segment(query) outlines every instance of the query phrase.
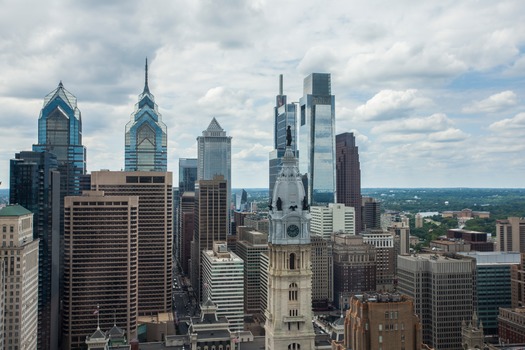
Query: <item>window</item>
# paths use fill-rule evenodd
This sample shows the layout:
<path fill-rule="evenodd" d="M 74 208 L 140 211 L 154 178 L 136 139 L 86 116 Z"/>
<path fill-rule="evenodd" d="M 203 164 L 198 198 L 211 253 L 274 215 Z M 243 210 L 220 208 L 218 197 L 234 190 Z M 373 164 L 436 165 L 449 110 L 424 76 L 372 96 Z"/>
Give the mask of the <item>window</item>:
<path fill-rule="evenodd" d="M 294 270 L 295 268 L 295 254 L 293 253 L 291 253 L 289 258 L 289 262 L 290 270 Z"/>
<path fill-rule="evenodd" d="M 294 301 L 298 300 L 298 287 L 296 283 L 291 283 L 289 286 L 289 299 L 290 301 Z"/>

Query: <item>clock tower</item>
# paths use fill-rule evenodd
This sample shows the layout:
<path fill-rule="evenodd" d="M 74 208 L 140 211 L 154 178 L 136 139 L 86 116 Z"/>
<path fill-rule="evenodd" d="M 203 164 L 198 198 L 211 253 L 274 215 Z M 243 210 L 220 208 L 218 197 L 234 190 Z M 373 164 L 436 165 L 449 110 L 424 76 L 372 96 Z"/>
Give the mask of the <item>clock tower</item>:
<path fill-rule="evenodd" d="M 311 216 L 303 185 L 294 154 L 290 146 L 291 137 L 288 137 L 286 150 L 282 162 L 282 169 L 276 180 L 273 193 L 272 201 L 269 207 L 269 220 L 270 224 L 268 240 L 269 245 L 268 298 L 265 329 L 266 333 L 266 350 L 315 350 L 315 335 L 312 323 L 312 311 L 311 280 L 312 279 L 310 234 L 309 229 Z"/>

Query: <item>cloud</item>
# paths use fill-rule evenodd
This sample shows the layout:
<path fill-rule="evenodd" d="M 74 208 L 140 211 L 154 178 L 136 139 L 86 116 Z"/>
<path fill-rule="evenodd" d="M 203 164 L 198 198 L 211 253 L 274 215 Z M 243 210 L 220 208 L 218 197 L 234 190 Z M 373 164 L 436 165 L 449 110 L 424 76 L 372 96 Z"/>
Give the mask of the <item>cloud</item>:
<path fill-rule="evenodd" d="M 454 123 L 445 114 L 437 113 L 427 117 L 417 117 L 400 120 L 393 120 L 382 123 L 372 128 L 372 133 L 378 134 L 395 133 L 408 134 L 427 133 L 447 130 Z"/>
<path fill-rule="evenodd" d="M 474 102 L 470 105 L 463 108 L 461 112 L 468 113 L 492 113 L 500 111 L 513 106 L 517 104 L 517 95 L 512 91 L 509 90 L 494 94 L 483 100 Z"/>
<path fill-rule="evenodd" d="M 520 113 L 515 116 L 511 118 L 507 118 L 493 123 L 488 127 L 491 131 L 513 137 L 517 137 L 521 138 L 525 136 L 525 113 Z"/>
<path fill-rule="evenodd" d="M 431 104 L 431 100 L 421 96 L 416 89 L 411 89 L 402 91 L 388 90 L 382 90 L 365 103 L 356 108 L 355 113 L 355 118 L 370 121 L 376 121 L 396 119 L 409 115 L 415 108 L 422 107 Z"/>

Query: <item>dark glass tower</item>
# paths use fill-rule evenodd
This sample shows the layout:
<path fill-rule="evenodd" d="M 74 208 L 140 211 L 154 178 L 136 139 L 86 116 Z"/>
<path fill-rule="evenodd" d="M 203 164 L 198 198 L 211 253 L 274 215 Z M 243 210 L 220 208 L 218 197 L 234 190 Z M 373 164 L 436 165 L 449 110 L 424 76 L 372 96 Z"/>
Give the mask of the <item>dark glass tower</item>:
<path fill-rule="evenodd" d="M 286 141 L 287 127 L 290 126 L 292 139 L 291 148 L 297 158 L 298 158 L 296 140 L 296 119 L 297 111 L 296 104 L 293 103 L 287 104 L 287 96 L 283 94 L 283 75 L 280 75 L 279 86 L 279 93 L 276 97 L 276 105 L 274 108 L 274 150 L 271 151 L 269 157 L 269 190 L 270 198 L 273 194 L 273 188 L 275 184 L 277 176 L 281 170 L 282 164 L 282 160 L 286 147 Z"/>
<path fill-rule="evenodd" d="M 362 205 L 361 192 L 361 178 L 358 148 L 355 143 L 355 138 L 352 132 L 336 135 L 336 185 L 337 199 L 338 203 L 342 203 L 348 206 L 354 207 L 355 211 L 355 219 L 356 235 L 362 230 L 361 218 Z"/>
<path fill-rule="evenodd" d="M 10 162 L 10 203 L 16 203 L 33 212 L 33 239 L 39 239 L 38 294 L 38 349 L 58 349 L 59 300 L 60 212 L 60 175 L 58 171 L 58 163 L 55 155 L 46 151 L 42 152 L 28 152 L 18 152 Z"/>
<path fill-rule="evenodd" d="M 179 191 L 180 195 L 187 191 L 191 192 L 195 191 L 195 183 L 197 179 L 197 164 L 198 160 L 195 158 L 179 158 Z"/>
<path fill-rule="evenodd" d="M 135 111 L 131 114 L 131 119 L 127 124 L 125 130 L 125 171 L 167 171 L 167 128 L 161 119 L 161 115 L 155 102 L 153 94 L 150 93 L 148 85 L 148 66 L 146 58 L 145 73 L 145 84 L 143 92 L 139 96 L 139 101 L 135 106 Z"/>
<path fill-rule="evenodd" d="M 313 205 L 324 205 L 336 202 L 335 159 L 335 96 L 331 94 L 331 75 L 326 73 L 313 73 L 304 79 L 304 89 L 303 96 L 300 100 L 300 125 L 299 130 L 300 170 L 304 175 L 303 181 L 309 201 Z"/>

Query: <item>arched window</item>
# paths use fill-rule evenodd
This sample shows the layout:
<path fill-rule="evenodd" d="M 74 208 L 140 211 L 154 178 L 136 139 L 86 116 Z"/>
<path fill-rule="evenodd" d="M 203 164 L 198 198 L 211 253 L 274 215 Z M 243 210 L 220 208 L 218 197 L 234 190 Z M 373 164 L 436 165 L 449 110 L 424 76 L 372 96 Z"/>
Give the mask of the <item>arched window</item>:
<path fill-rule="evenodd" d="M 294 343 L 288 345 L 288 350 L 300 350 L 300 344 Z"/>
<path fill-rule="evenodd" d="M 294 270 L 295 268 L 296 261 L 295 260 L 296 258 L 294 253 L 291 253 L 289 257 L 289 264 L 290 270 Z"/>
<path fill-rule="evenodd" d="M 294 301 L 298 300 L 298 287 L 296 283 L 294 282 L 289 285 L 289 299 L 290 301 Z"/>

